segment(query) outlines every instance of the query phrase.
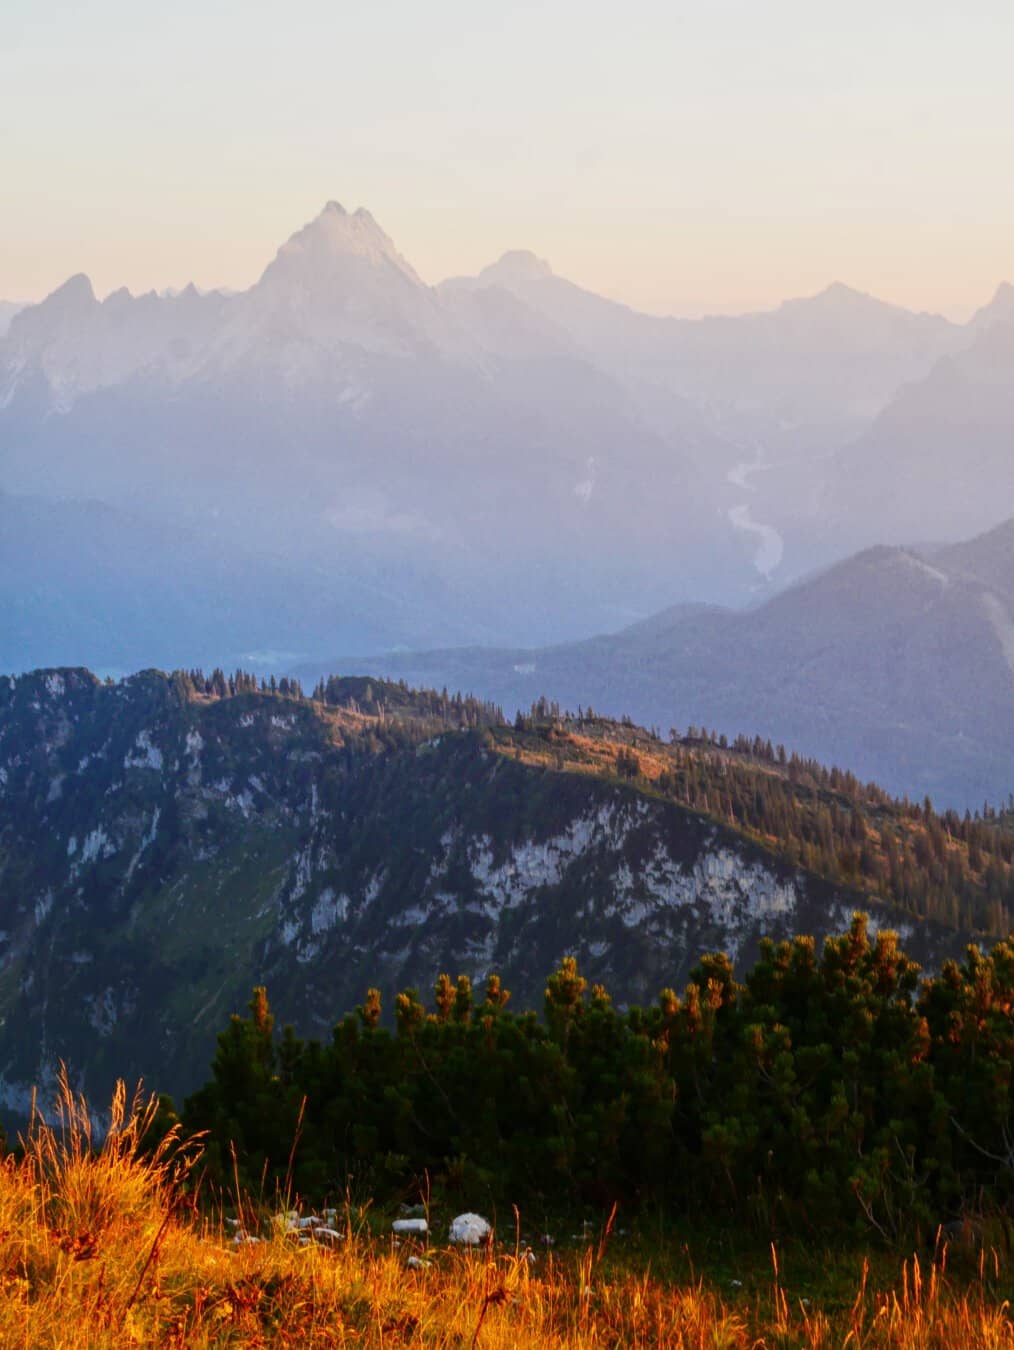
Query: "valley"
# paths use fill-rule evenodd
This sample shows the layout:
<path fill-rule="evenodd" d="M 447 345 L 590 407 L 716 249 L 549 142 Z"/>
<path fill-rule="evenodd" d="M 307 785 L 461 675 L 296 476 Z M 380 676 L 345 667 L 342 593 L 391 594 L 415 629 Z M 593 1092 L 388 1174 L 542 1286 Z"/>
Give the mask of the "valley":
<path fill-rule="evenodd" d="M 784 550 L 784 542 L 781 535 L 772 526 L 761 524 L 753 520 L 749 503 L 741 503 L 729 508 L 727 513 L 729 521 L 738 529 L 757 536 L 759 541 L 753 560 L 754 567 L 764 580 L 769 580 L 780 564 Z M 726 475 L 726 481 L 733 486 L 748 491 L 756 491 L 756 486 L 749 480 L 769 467 L 765 462 L 763 450 L 758 446 L 755 459 L 742 461 L 733 467 Z"/>

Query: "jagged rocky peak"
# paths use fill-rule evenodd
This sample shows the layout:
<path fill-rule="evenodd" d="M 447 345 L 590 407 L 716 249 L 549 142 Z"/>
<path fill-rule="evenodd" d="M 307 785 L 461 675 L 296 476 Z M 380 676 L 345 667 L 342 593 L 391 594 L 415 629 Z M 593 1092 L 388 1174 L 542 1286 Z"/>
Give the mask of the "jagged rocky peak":
<path fill-rule="evenodd" d="M 419 286 L 423 284 L 411 265 L 398 253 L 393 242 L 367 210 L 360 208 L 350 213 L 336 200 L 327 203 L 317 217 L 290 237 L 264 272 L 260 285 L 265 286 L 294 284 L 313 286 L 337 275 L 345 275 L 354 268 L 382 271 L 396 275 Z"/>
<path fill-rule="evenodd" d="M 104 309 L 108 311 L 119 311 L 128 310 L 134 302 L 135 298 L 129 288 L 123 286 L 109 293 L 101 303 Z"/>
<path fill-rule="evenodd" d="M 1014 285 L 1005 281 L 999 284 L 991 300 L 976 312 L 971 321 L 971 328 L 985 328 L 1000 323 L 1009 323 L 1014 321 Z"/>
<path fill-rule="evenodd" d="M 480 272 L 480 280 L 487 284 L 511 286 L 544 279 L 554 275 L 549 263 L 529 250 L 508 250 L 494 263 L 489 265 Z"/>
<path fill-rule="evenodd" d="M 831 315 L 856 314 L 890 311 L 893 307 L 869 294 L 840 281 L 834 281 L 814 295 L 787 300 L 779 307 L 784 311 L 807 309 L 814 312 Z"/>
<path fill-rule="evenodd" d="M 12 336 L 26 336 L 34 333 L 41 328 L 49 329 L 89 316 L 99 305 L 90 280 L 85 274 L 79 273 L 71 277 L 39 303 L 22 310 L 12 318 L 10 331 Z"/>
<path fill-rule="evenodd" d="M 89 308 L 97 302 L 90 278 L 82 272 L 72 276 L 45 299 L 38 308 L 63 309 Z"/>
<path fill-rule="evenodd" d="M 867 301 L 873 298 L 866 293 L 839 280 L 834 280 L 813 298 L 830 303 L 853 302 L 857 300 Z"/>

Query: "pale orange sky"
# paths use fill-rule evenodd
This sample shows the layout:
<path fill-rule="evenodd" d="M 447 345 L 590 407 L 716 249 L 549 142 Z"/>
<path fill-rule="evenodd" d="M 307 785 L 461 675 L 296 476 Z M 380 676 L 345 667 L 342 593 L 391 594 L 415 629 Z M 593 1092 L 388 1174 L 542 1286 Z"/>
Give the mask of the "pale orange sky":
<path fill-rule="evenodd" d="M 834 7 L 792 0 L 715 0 L 678 12 L 660 0 L 512 5 L 504 12 L 460 0 L 379 0 L 368 8 L 295 0 L 282 10 L 264 0 L 186 0 L 158 9 L 121 0 L 6 0 L 0 17 L 0 298 L 38 299 L 75 271 L 88 272 L 98 290 L 251 284 L 282 241 L 331 199 L 369 208 L 426 281 L 477 270 L 508 248 L 530 247 L 565 277 L 649 311 L 691 314 L 765 307 L 839 280 L 898 303 L 964 317 L 1014 273 L 1014 85 L 1009 76 L 1014 6 L 983 0 L 963 7 L 926 0 Z"/>

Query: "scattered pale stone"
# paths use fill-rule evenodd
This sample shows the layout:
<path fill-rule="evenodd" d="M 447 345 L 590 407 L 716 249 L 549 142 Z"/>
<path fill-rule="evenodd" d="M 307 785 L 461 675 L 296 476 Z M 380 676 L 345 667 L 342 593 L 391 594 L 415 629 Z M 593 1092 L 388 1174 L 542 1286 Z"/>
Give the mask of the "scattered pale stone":
<path fill-rule="evenodd" d="M 428 1231 L 428 1225 L 426 1219 L 416 1218 L 395 1220 L 392 1225 L 392 1231 L 399 1235 L 425 1235 Z"/>
<path fill-rule="evenodd" d="M 449 1233 L 449 1241 L 455 1244 L 475 1246 L 488 1242 L 493 1232 L 488 1221 L 480 1215 L 468 1212 L 457 1216 L 451 1223 Z"/>

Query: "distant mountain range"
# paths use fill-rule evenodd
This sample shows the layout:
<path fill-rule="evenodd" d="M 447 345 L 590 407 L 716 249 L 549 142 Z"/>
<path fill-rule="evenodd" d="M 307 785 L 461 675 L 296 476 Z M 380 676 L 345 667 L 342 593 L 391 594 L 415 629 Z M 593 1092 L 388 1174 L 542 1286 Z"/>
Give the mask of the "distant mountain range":
<path fill-rule="evenodd" d="M 755 608 L 737 611 L 705 606 L 676 606 L 612 635 L 538 649 L 467 649 L 375 656 L 343 663 L 343 668 L 471 691 L 512 711 L 543 695 L 575 710 L 579 705 L 667 728 L 692 724 L 732 735 L 748 729 L 918 799 L 928 793 L 937 805 L 982 807 L 983 799 L 1005 800 L 1014 787 L 1014 525 L 1014 520 L 966 543 L 919 549 L 875 547 L 796 584 Z M 325 662 L 299 671 L 308 680 L 329 666 Z"/>
<path fill-rule="evenodd" d="M 755 958 L 760 937 L 841 931 L 860 904 L 878 926 L 899 927 L 911 954 L 931 965 L 960 951 L 973 930 L 1009 927 L 1010 859 L 990 842 L 998 826 L 929 819 L 808 766 L 703 743 L 668 745 L 624 725 L 564 722 L 549 712 L 522 727 L 505 726 L 492 708 L 371 680 L 331 680 L 314 702 L 294 694 L 148 671 L 120 683 L 103 683 L 78 668 L 0 678 L 0 1103 L 6 1119 L 28 1113 L 33 1083 L 46 1094 L 62 1059 L 74 1085 L 98 1099 L 117 1077 L 144 1075 L 149 1088 L 183 1094 L 205 1078 L 219 1028 L 266 981 L 276 1008 L 304 1034 L 323 1035 L 375 985 L 386 999 L 408 984 L 430 987 L 439 973 L 502 974 L 518 1008 L 540 1006 L 546 971 L 568 953 L 623 1001 L 654 998 L 662 986 L 680 986 L 703 951 L 726 949 L 743 969 Z"/>
<path fill-rule="evenodd" d="M 1014 287 L 1004 285 L 966 326 L 891 306 L 839 284 L 766 313 L 688 320 L 648 316 L 574 286 L 531 253 L 512 251 L 477 275 L 426 286 L 371 215 L 332 203 L 283 245 L 250 290 L 96 296 L 86 276 L 75 276 L 39 304 L 0 312 L 0 523 L 0 670 L 83 663 L 114 674 L 148 665 L 252 666 L 265 671 L 371 668 L 483 691 L 510 705 L 544 694 L 658 722 L 754 729 L 912 793 L 965 804 L 1011 791 L 1010 527 L 991 532 L 1014 513 Z"/>
<path fill-rule="evenodd" d="M 349 215 L 334 203 L 281 249 L 256 286 L 241 295 L 199 294 L 191 287 L 174 297 L 114 295 L 99 303 L 85 277 L 73 278 L 41 304 L 17 314 L 0 349 L 0 486 L 11 496 L 99 499 L 118 509 L 199 530 L 205 538 L 245 552 L 281 553 L 309 569 L 333 569 L 349 585 L 353 611 L 364 586 L 376 595 L 371 625 L 390 623 L 376 579 L 382 575 L 396 611 L 409 602 L 431 627 L 449 612 L 493 623 L 497 635 L 555 631 L 566 613 L 575 636 L 592 617 L 614 624 L 633 613 L 630 596 L 646 586 L 661 604 L 672 588 L 657 566 L 676 547 L 691 589 L 746 578 L 750 564 L 732 529 L 715 539 L 700 477 L 678 435 L 665 439 L 643 422 L 636 404 L 545 321 L 503 291 L 453 297 L 423 285 L 366 211 Z M 313 619 L 303 623 L 303 644 L 321 640 Z M 191 638 L 182 622 L 174 632 L 187 649 Z"/>
<path fill-rule="evenodd" d="M 510 253 L 477 276 L 427 287 L 368 212 L 331 204 L 286 243 L 249 291 L 95 296 L 87 277 L 75 276 L 45 300 L 14 315 L 0 345 L 0 485 L 26 591 L 41 597 L 35 631 L 11 581 L 0 604 L 0 632 L 21 633 L 0 655 L 11 669 L 66 659 L 66 645 L 54 638 L 62 613 L 77 615 L 78 660 L 125 669 L 163 658 L 235 664 L 251 651 L 284 651 L 308 658 L 464 641 L 533 645 L 614 629 L 678 602 L 745 603 L 864 544 L 952 540 L 1009 516 L 1014 498 L 1004 377 L 1014 323 L 1007 289 L 966 327 L 885 304 L 840 285 L 764 314 L 692 320 L 647 316 L 573 286 L 529 253 Z M 153 623 L 133 622 L 138 609 L 99 560 L 94 593 L 82 602 L 83 578 L 54 521 L 76 515 L 78 537 L 101 520 L 99 552 L 151 583 Z M 195 626 L 198 577 L 207 576 L 222 623 Z M 221 576 L 223 557 L 245 578 L 241 590 Z M 60 502 L 49 526 L 41 521 L 42 501 Z M 54 558 L 66 558 L 64 586 L 54 583 Z M 274 620 L 286 635 L 264 639 Z"/>
<path fill-rule="evenodd" d="M 443 283 L 443 292 L 506 290 L 562 330 L 603 370 L 615 371 L 636 398 L 666 426 L 681 403 L 694 412 L 734 452 L 760 445 L 776 459 L 788 454 L 811 456 L 839 447 L 867 426 L 903 384 L 923 376 L 941 356 L 961 346 L 962 329 L 937 315 L 911 313 L 836 283 L 812 298 L 789 300 L 772 312 L 689 320 L 648 316 L 592 294 L 557 276 L 532 254 L 513 251 L 472 279 L 460 278 Z"/>

